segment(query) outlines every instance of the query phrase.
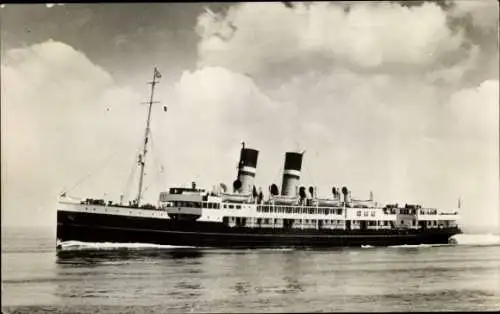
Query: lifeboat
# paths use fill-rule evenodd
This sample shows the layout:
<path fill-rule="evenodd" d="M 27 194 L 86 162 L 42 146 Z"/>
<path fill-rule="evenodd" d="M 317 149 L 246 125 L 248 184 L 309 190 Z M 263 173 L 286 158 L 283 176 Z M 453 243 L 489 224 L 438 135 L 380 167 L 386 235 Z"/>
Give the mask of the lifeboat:
<path fill-rule="evenodd" d="M 225 193 L 221 193 L 222 201 L 226 201 L 243 202 L 248 202 L 251 200 L 252 196 L 252 194 L 251 193 L 245 194 L 241 194 Z"/>
<path fill-rule="evenodd" d="M 338 200 L 330 199 L 317 199 L 316 201 L 319 207 L 320 206 L 331 206 L 329 207 L 336 206 L 341 206 L 342 204 L 342 202 Z"/>
<path fill-rule="evenodd" d="M 270 198 L 270 201 L 274 202 L 274 204 L 279 205 L 293 205 L 298 204 L 299 200 L 299 198 L 295 196 L 283 196 L 275 195 Z"/>

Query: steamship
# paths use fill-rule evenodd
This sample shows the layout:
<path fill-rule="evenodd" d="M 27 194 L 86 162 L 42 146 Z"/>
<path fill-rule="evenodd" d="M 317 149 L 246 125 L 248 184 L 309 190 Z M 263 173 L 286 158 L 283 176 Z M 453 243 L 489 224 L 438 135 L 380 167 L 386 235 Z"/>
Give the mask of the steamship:
<path fill-rule="evenodd" d="M 447 244 L 450 237 L 461 232 L 457 223 L 459 216 L 457 211 L 441 211 L 416 204 L 380 204 L 374 201 L 372 192 L 367 200 L 358 200 L 351 197 L 351 191 L 346 187 L 331 187 L 331 198 L 318 198 L 316 187 L 305 187 L 300 184 L 302 163 L 304 152 L 285 152 L 281 189 L 275 184 L 270 185 L 266 192 L 255 187 L 254 180 L 257 172 L 258 150 L 246 147 L 242 142 L 236 179 L 230 192 L 225 185 L 221 184 L 209 190 L 197 187 L 194 181 L 190 187 L 172 187 L 160 193 L 157 205 L 141 204 L 143 179 L 146 156 L 154 89 L 161 75 L 155 67 L 153 77 L 143 151 L 139 159 L 141 169 L 137 199 L 128 204 L 116 203 L 102 199 L 73 199 L 64 193 L 60 195 L 57 211 L 57 248 L 65 241 L 132 243 L 146 243 L 179 246 L 231 248 L 314 247 L 379 246 L 432 244 Z"/>

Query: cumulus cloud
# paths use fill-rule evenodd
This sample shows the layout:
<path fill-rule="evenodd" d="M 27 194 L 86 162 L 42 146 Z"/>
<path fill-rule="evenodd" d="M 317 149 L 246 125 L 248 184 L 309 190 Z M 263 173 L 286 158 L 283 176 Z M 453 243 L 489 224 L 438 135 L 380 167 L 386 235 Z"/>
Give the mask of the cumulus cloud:
<path fill-rule="evenodd" d="M 499 20 L 498 1 L 492 0 L 485 0 L 483 1 L 449 1 L 451 7 L 450 11 L 453 17 L 464 18 L 470 18 L 473 25 L 480 28 L 484 31 L 497 31 L 498 27 Z"/>
<path fill-rule="evenodd" d="M 453 207 L 459 194 L 470 201 L 464 213 L 465 219 L 472 224 L 498 220 L 498 190 L 496 182 L 498 175 L 498 66 L 494 67 L 498 58 L 498 45 L 494 45 L 498 35 L 498 13 L 496 2 L 486 1 L 478 4 L 462 1 L 445 6 L 429 3 L 409 7 L 396 3 L 313 3 L 288 6 L 278 3 L 244 3 L 233 6 L 226 12 L 206 13 L 199 16 L 197 30 L 199 37 L 199 74 L 209 66 L 224 67 L 233 75 L 250 74 L 260 93 L 268 95 L 279 114 L 273 116 L 272 132 L 281 136 L 280 148 L 291 149 L 298 142 L 308 150 L 304 162 L 309 174 L 304 173 L 304 180 L 325 187 L 335 184 L 347 184 L 360 193 L 367 195 L 370 189 L 375 189 L 379 199 L 423 202 L 428 206 Z M 263 182 L 277 179 L 265 173 L 275 173 L 269 168 L 259 170 Z M 236 128 L 249 132 L 253 129 L 250 125 L 243 124 Z M 278 159 L 281 155 L 276 148 L 271 158 Z M 481 208 L 482 215 L 478 216 L 472 203 Z M 473 182 L 483 182 L 483 188 L 474 188 Z M 223 110 L 237 110 L 238 106 L 229 106 Z"/>
<path fill-rule="evenodd" d="M 27 47 L 7 50 L 2 65 L 2 137 L 3 165 L 2 180 L 4 187 L 3 205 L 10 210 L 3 213 L 4 224 L 37 224 L 54 225 L 57 194 L 68 189 L 68 194 L 79 197 L 104 197 L 117 200 L 123 192 L 128 199 L 135 198 L 138 169 L 136 162 L 143 136 L 147 106 L 139 104 L 149 97 L 147 86 L 130 87 L 118 85 L 110 74 L 87 58 L 85 54 L 61 42 L 50 41 Z M 266 95 L 260 92 L 250 77 L 213 66 L 200 71 L 186 72 L 173 87 L 158 85 L 157 95 L 168 107 L 167 114 L 155 106 L 152 118 L 152 135 L 149 150 L 149 166 L 146 170 L 146 200 L 154 202 L 159 192 L 168 186 L 188 183 L 194 179 L 205 186 L 234 179 L 240 140 L 246 140 L 260 144 L 266 137 L 273 140 L 267 143 L 269 147 L 282 136 L 269 137 L 267 130 L 271 128 L 278 109 Z M 261 128 L 263 121 L 267 121 L 265 127 Z M 234 167 L 227 164 L 234 161 Z"/>
<path fill-rule="evenodd" d="M 55 217 L 54 202 L 59 193 L 102 162 L 104 157 L 116 151 L 123 153 L 124 142 L 135 138 L 139 140 L 132 130 L 137 130 L 137 125 L 131 117 L 140 113 L 132 106 L 139 102 L 138 95 L 129 88 L 117 86 L 108 73 L 88 60 L 85 55 L 62 43 L 50 41 L 41 44 L 7 51 L 1 67 L 2 79 L 2 162 L 5 167 L 2 176 L 5 197 L 2 197 L 2 205 L 12 209 L 4 214 L 5 221 L 22 218 L 19 222 L 34 223 L 40 220 L 47 221 Z M 109 189 L 109 183 L 104 176 L 96 180 L 95 185 L 105 191 Z M 118 158 L 115 164 L 123 166 L 123 158 Z M 118 179 L 123 181 L 123 175 L 118 175 Z M 30 216 L 36 209 L 38 214 Z M 120 135 L 130 136 L 128 140 Z"/>
<path fill-rule="evenodd" d="M 246 140 L 248 145 L 261 151 L 256 181 L 259 186 L 265 187 L 272 182 L 279 184 L 284 151 L 306 149 L 302 182 L 319 186 L 321 195 L 327 197 L 330 185 L 349 185 L 357 196 L 364 197 L 373 189 L 380 201 L 421 202 L 427 205 L 448 208 L 455 206 L 459 195 L 472 209 L 463 213 L 470 224 L 485 223 L 496 215 L 496 176 L 491 174 L 497 172 L 498 114 L 498 81 L 488 81 L 477 88 L 460 90 L 448 97 L 441 95 L 438 87 L 422 84 L 410 79 L 404 81 L 388 75 L 364 76 L 345 69 L 324 77 L 316 85 L 310 84 L 308 76 L 296 78 L 278 89 L 264 92 L 256 88 L 255 83 L 245 76 L 219 68 L 206 67 L 184 75 L 176 89 L 176 118 L 190 122 L 182 126 L 172 125 L 171 133 L 183 134 L 175 142 L 167 137 L 163 141 L 174 147 L 182 147 L 171 159 L 176 171 L 172 171 L 172 182 L 185 182 L 187 178 L 193 178 L 206 186 L 221 181 L 229 184 L 235 174 L 235 169 L 230 162 L 236 162 L 240 140 Z M 473 203 L 489 216 L 477 216 L 472 210 Z M 484 186 L 480 189 L 474 188 L 474 182 Z"/>
<path fill-rule="evenodd" d="M 180 163 L 174 163 L 176 168 L 183 167 L 187 176 L 200 179 L 207 184 L 214 184 L 218 182 L 210 182 L 210 177 L 214 180 L 233 177 L 234 167 L 219 167 L 224 160 L 233 160 L 235 152 L 239 149 L 239 143 L 244 139 L 255 142 L 267 136 L 266 132 L 271 125 L 276 114 L 276 107 L 267 96 L 261 93 L 250 78 L 244 75 L 233 73 L 223 68 L 217 67 L 208 67 L 198 71 L 184 73 L 174 88 L 169 99 L 172 109 L 171 114 L 175 115 L 175 119 L 184 123 L 171 123 L 165 126 L 165 140 L 173 147 L 183 147 L 175 153 L 180 157 L 173 157 Z M 200 162 L 195 161 L 207 157 L 211 158 Z M 232 147 L 231 154 L 223 156 Z M 167 137 L 176 134 L 173 139 Z M 208 162 L 214 166 L 207 166 Z"/>
<path fill-rule="evenodd" d="M 447 108 L 450 112 L 450 121 L 447 127 L 448 134 L 443 144 L 444 151 L 441 157 L 441 172 L 443 176 L 455 173 L 461 174 L 445 189 L 459 191 L 467 201 L 467 210 L 464 214 L 465 222 L 471 225 L 485 225 L 498 223 L 500 218 L 499 211 L 499 127 L 499 106 L 500 102 L 499 93 L 500 85 L 498 80 L 489 80 L 474 88 L 460 90 L 453 94 Z"/>
<path fill-rule="evenodd" d="M 455 127 L 455 132 L 464 132 L 462 133 L 454 133 L 458 136 L 466 138 L 470 138 L 476 140 L 491 140 L 491 143 L 498 139 L 498 135 L 499 127 L 498 123 L 499 111 L 499 84 L 498 80 L 489 80 L 484 82 L 479 86 L 472 89 L 466 89 L 460 90 L 453 94 L 450 100 L 449 107 L 452 113 L 452 118 L 454 122 L 450 127 Z"/>
<path fill-rule="evenodd" d="M 357 197 L 366 197 L 372 189 L 380 202 L 420 202 L 428 206 L 455 207 L 457 197 L 462 195 L 464 220 L 471 224 L 487 224 L 498 216 L 498 71 L 490 69 L 498 55 L 498 46 L 490 43 L 498 34 L 488 31 L 494 20 L 470 23 L 487 12 L 474 6 L 452 6 L 444 8 L 431 3 L 408 7 L 393 3 L 355 3 L 325 3 L 295 4 L 291 8 L 278 3 L 236 4 L 226 12 L 204 13 L 199 16 L 196 29 L 200 38 L 198 68 L 184 73 L 171 88 L 160 85 L 160 97 L 169 108 L 166 114 L 156 112 L 153 117 L 153 136 L 156 155 L 165 166 L 165 186 L 185 184 L 193 180 L 208 188 L 222 181 L 229 185 L 235 176 L 240 141 L 260 150 L 256 184 L 264 188 L 272 183 L 280 183 L 284 151 L 305 148 L 302 182 L 319 186 L 321 196 L 327 196 L 331 186 L 348 185 Z M 12 201 L 30 193 L 50 204 L 48 197 L 94 168 L 113 150 L 120 151 L 111 168 L 80 191 L 80 195 L 99 195 L 104 190 L 117 198 L 132 166 L 143 129 L 146 108 L 136 105 L 147 97 L 147 91 L 117 85 L 109 74 L 69 46 L 50 42 L 9 52 L 2 67 L 2 106 L 5 132 L 2 143 L 7 165 L 3 178 Z M 159 190 L 149 190 L 149 199 L 154 201 Z M 155 171 L 151 168 L 146 178 L 150 182 Z M 53 208 L 47 205 L 44 213 L 53 213 Z"/>
<path fill-rule="evenodd" d="M 223 65 L 238 72 L 261 71 L 272 63 L 303 58 L 304 54 L 325 57 L 333 61 L 346 63 L 356 67 L 373 69 L 395 64 L 427 67 L 437 60 L 458 49 L 463 41 L 463 34 L 459 31 L 453 33 L 447 25 L 447 15 L 440 7 L 433 3 L 424 3 L 423 5 L 409 8 L 391 2 L 375 3 L 355 3 L 350 5 L 350 10 L 346 11 L 344 6 L 333 3 L 322 2 L 308 5 L 299 3 L 292 10 L 279 3 L 243 3 L 233 7 L 224 15 L 216 16 L 206 13 L 199 17 L 198 31 L 202 39 L 199 45 L 201 64 L 212 64 Z"/>

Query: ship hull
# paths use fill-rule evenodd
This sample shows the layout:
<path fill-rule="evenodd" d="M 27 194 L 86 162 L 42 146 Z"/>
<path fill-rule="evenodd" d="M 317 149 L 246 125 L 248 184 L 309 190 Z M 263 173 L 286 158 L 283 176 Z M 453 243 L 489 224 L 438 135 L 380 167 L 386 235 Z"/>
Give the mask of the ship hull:
<path fill-rule="evenodd" d="M 366 245 L 377 246 L 411 245 L 428 244 L 447 244 L 450 237 L 461 232 L 459 228 L 452 228 L 417 230 L 342 230 L 288 229 L 230 227 L 214 222 L 185 222 L 175 220 L 75 212 L 58 211 L 57 218 L 57 240 L 62 242 L 67 241 L 131 243 L 146 243 L 163 245 L 228 248 L 261 248 L 284 247 L 357 247 Z"/>

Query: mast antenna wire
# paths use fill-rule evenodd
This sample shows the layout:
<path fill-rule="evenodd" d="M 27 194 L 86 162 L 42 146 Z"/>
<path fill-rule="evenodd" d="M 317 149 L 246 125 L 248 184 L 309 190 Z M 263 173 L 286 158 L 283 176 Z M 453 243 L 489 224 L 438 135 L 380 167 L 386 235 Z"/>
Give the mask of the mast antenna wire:
<path fill-rule="evenodd" d="M 69 188 L 65 189 L 62 190 L 64 191 L 60 194 L 65 194 L 70 191 L 74 189 L 81 184 L 88 178 L 107 164 L 111 159 L 111 157 L 115 156 L 118 152 L 118 149 L 114 149 L 116 150 L 110 154 L 99 166 L 92 170 L 79 180 L 74 185 Z"/>
<path fill-rule="evenodd" d="M 151 84 L 151 93 L 149 101 L 148 112 L 145 130 L 144 137 L 144 144 L 142 153 L 140 159 L 140 174 L 139 181 L 138 192 L 136 200 L 136 206 L 139 208 L 142 195 L 142 190 L 146 160 L 148 139 L 149 139 L 150 127 L 151 115 L 152 107 L 153 103 L 156 103 L 153 98 L 154 96 L 154 92 L 155 86 L 160 82 L 156 80 L 162 78 L 162 76 L 157 67 L 154 67 L 153 76 L 153 80 L 148 84 Z"/>
<path fill-rule="evenodd" d="M 150 129 L 151 148 L 151 152 L 153 156 L 153 168 L 156 169 L 155 184 L 155 185 L 159 186 L 160 176 L 162 174 L 163 170 L 162 171 L 163 166 L 159 161 L 158 163 L 158 158 L 156 153 L 156 149 L 153 138 L 154 138 L 152 131 Z M 152 184 L 151 180 L 148 185 L 143 189 L 142 194 L 144 194 L 148 191 Z"/>
<path fill-rule="evenodd" d="M 163 176 L 165 176 L 164 169 L 165 171 L 165 168 L 162 162 L 160 157 L 158 157 L 158 152 L 156 148 L 154 140 L 154 136 L 152 130 L 150 130 L 151 142 L 151 149 L 153 156 L 155 164 L 155 165 L 159 170 L 157 173 L 156 180 L 156 184 L 159 185 L 160 178 L 161 174 Z"/>
<path fill-rule="evenodd" d="M 135 175 L 135 171 L 137 168 L 137 157 L 138 153 L 134 154 L 132 161 L 132 165 L 130 169 L 129 175 L 122 190 L 123 192 L 123 198 L 124 200 L 128 199 L 131 184 L 133 179 Z M 140 152 L 141 149 L 139 144 L 139 146 L 136 150 L 136 152 Z"/>

